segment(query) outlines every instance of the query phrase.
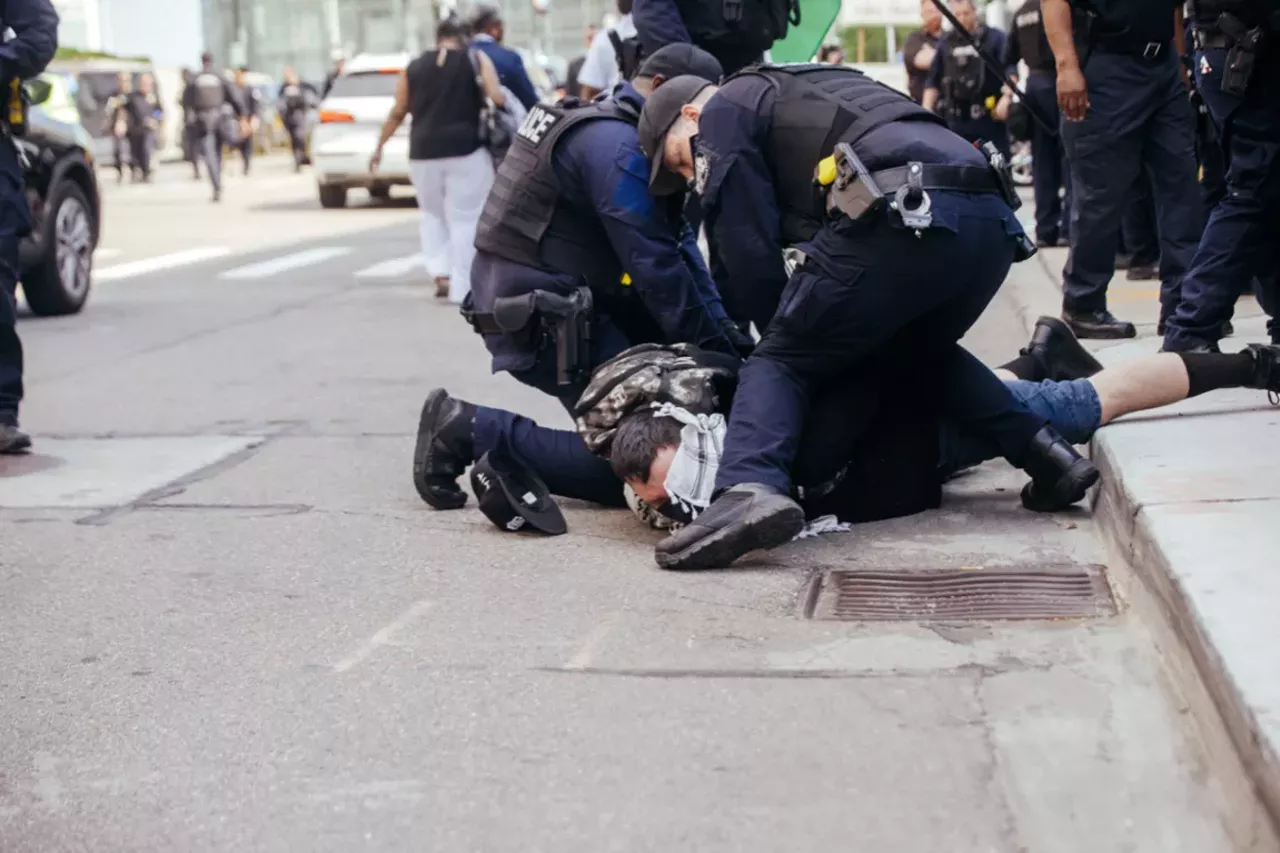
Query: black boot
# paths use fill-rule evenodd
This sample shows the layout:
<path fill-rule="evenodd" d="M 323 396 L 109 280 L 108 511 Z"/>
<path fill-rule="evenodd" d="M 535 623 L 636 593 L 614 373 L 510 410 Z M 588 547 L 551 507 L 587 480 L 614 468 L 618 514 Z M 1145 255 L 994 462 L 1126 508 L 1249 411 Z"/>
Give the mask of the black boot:
<path fill-rule="evenodd" d="M 1044 369 L 1045 378 L 1056 381 L 1070 380 L 1090 377 L 1103 369 L 1101 364 L 1081 345 L 1067 324 L 1057 318 L 1042 316 L 1037 320 L 1030 343 L 1020 354 L 1035 357 Z"/>
<path fill-rule="evenodd" d="M 738 558 L 753 550 L 779 546 L 792 540 L 804 527 L 804 512 L 796 502 L 762 485 L 742 484 L 728 489 L 713 501 L 709 508 L 688 525 L 659 544 L 655 550 L 656 563 L 664 569 L 687 570 L 726 567 Z"/>
<path fill-rule="evenodd" d="M 0 423 L 0 455 L 15 455 L 28 452 L 32 444 L 30 437 L 19 429 L 16 425 Z"/>
<path fill-rule="evenodd" d="M 1155 280 L 1159 278 L 1159 271 L 1156 265 L 1131 265 L 1126 272 L 1126 280 L 1131 281 L 1142 281 Z"/>
<path fill-rule="evenodd" d="M 1254 371 L 1252 379 L 1247 387 L 1268 391 L 1272 395 L 1280 394 L 1280 346 L 1273 345 L 1250 344 L 1243 352 L 1248 353 L 1254 361 Z"/>
<path fill-rule="evenodd" d="M 1083 457 L 1051 427 L 1045 426 L 1035 436 L 1028 451 L 1024 468 L 1033 478 L 1023 489 L 1020 496 L 1024 507 L 1035 512 L 1050 512 L 1064 509 L 1082 500 L 1100 477 L 1099 471 L 1090 460 Z"/>
<path fill-rule="evenodd" d="M 458 509 L 465 505 L 467 497 L 456 481 L 474 460 L 473 427 L 476 411 L 474 405 L 450 397 L 444 389 L 435 389 L 426 397 L 421 414 L 413 462 L 413 480 L 420 497 L 433 508 L 439 510 Z"/>
<path fill-rule="evenodd" d="M 1117 319 L 1106 309 L 1095 311 L 1075 311 L 1064 308 L 1062 318 L 1077 338 L 1102 339 L 1136 338 L 1136 328 L 1132 323 Z"/>

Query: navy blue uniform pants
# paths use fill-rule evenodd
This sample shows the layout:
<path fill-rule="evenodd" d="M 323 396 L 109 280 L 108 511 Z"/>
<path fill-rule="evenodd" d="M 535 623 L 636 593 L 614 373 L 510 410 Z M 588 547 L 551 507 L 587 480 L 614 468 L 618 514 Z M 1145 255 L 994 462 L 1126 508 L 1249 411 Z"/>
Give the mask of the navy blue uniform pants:
<path fill-rule="evenodd" d="M 1011 155 L 1010 143 L 1006 126 L 988 114 L 976 119 L 958 119 L 948 118 L 947 124 L 951 130 L 965 139 L 974 143 L 985 141 L 993 143 L 1002 154 L 1008 159 Z"/>
<path fill-rule="evenodd" d="M 543 479 L 552 494 L 609 506 L 625 506 L 622 482 L 614 474 L 608 462 L 590 452 L 575 431 L 546 428 L 527 418 L 508 411 L 482 406 L 477 409 L 473 436 L 475 453 L 478 458 L 488 451 L 498 449 L 506 452 L 526 465 Z M 523 383 L 557 398 L 570 414 L 585 388 L 585 381 L 563 387 L 557 383 L 554 345 L 539 352 L 537 361 L 527 370 L 513 371 L 511 375 Z M 594 363 L 598 366 L 631 346 L 625 335 L 606 317 L 597 318 Z"/>
<path fill-rule="evenodd" d="M 1054 133 L 1033 120 L 1031 142 L 1036 231 L 1037 240 L 1051 244 L 1067 236 L 1069 232 L 1069 217 L 1064 214 L 1064 201 L 1061 193 L 1067 185 L 1067 169 L 1064 150 L 1056 129 L 1059 122 L 1059 109 L 1056 96 L 1056 79 L 1052 74 L 1032 73 L 1026 82 L 1026 97 L 1037 114 L 1050 123 Z"/>
<path fill-rule="evenodd" d="M 24 193 L 20 167 L 13 145 L 6 140 L 0 140 L 0 424 L 17 425 L 19 405 L 23 397 L 23 351 L 16 327 L 16 289 L 20 275 L 19 240 L 30 231 L 30 210 Z"/>
<path fill-rule="evenodd" d="M 1203 223 L 1203 210 L 1196 180 L 1192 112 L 1177 60 L 1168 49 L 1155 60 L 1094 50 L 1084 65 L 1090 107 L 1083 122 L 1061 121 L 1061 131 L 1070 164 L 1073 198 L 1071 217 L 1071 250 L 1064 271 L 1064 307 L 1074 311 L 1105 310 L 1107 287 L 1115 271 L 1115 262 L 1122 219 L 1140 173 L 1145 172 L 1151 183 L 1157 214 L 1160 253 L 1161 301 L 1166 306 L 1177 305 L 1182 280 L 1198 242 Z"/>
<path fill-rule="evenodd" d="M 1046 423 L 1017 401 L 991 371 L 956 343 L 977 319 L 1001 285 L 1011 265 L 1015 244 L 1006 224 L 1007 208 L 997 198 L 950 195 L 944 202 L 955 216 L 955 231 L 936 226 L 918 233 L 883 215 L 868 224 L 842 220 L 826 225 L 806 248 L 808 259 L 789 281 L 776 314 L 742 371 L 731 414 L 717 490 L 744 483 L 760 483 L 785 494 L 790 491 L 790 475 L 813 389 L 842 375 L 881 348 L 917 345 L 916 352 L 936 355 L 939 364 L 949 364 L 952 380 L 939 386 L 939 408 L 974 433 L 988 436 L 1015 465 L 1022 460 L 1032 438 Z M 935 192 L 935 208 L 943 207 Z"/>
<path fill-rule="evenodd" d="M 1223 323 L 1230 318 L 1242 283 L 1260 275 L 1265 288 L 1275 289 L 1276 238 L 1280 233 L 1280 57 L 1274 44 L 1258 59 L 1251 82 L 1243 95 L 1229 95 L 1220 89 L 1226 49 L 1209 49 L 1197 52 L 1196 68 L 1200 92 L 1220 132 L 1227 163 L 1226 193 L 1213 209 L 1183 286 L 1182 299 L 1175 315 L 1169 319 L 1165 339 L 1166 349 L 1181 350 L 1218 341 Z M 1262 300 L 1270 313 L 1274 309 L 1275 295 L 1267 292 Z"/>
<path fill-rule="evenodd" d="M 1160 246 L 1154 197 L 1148 176 L 1143 171 L 1133 186 L 1130 199 L 1125 206 L 1121 221 L 1121 244 L 1117 253 L 1129 256 L 1130 267 L 1147 266 L 1156 266 L 1160 259 Z"/>

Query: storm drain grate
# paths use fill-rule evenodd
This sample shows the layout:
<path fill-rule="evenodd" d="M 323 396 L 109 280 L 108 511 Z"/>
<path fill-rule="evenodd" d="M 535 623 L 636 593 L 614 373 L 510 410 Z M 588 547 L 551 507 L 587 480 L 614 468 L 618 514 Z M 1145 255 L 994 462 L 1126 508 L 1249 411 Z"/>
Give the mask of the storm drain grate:
<path fill-rule="evenodd" d="M 815 578 L 806 606 L 806 616 L 813 619 L 852 621 L 968 621 L 1096 618 L 1115 614 L 1115 606 L 1101 566 L 1042 566 L 1030 571 L 1024 567 L 901 571 L 845 570 L 825 572 Z"/>

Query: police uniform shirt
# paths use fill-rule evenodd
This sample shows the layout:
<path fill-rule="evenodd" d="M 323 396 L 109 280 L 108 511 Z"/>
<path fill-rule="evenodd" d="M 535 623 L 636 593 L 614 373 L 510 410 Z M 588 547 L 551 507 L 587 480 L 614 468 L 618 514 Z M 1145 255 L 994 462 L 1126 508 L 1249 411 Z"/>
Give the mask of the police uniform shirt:
<path fill-rule="evenodd" d="M 903 56 L 908 78 L 908 90 L 912 99 L 918 103 L 922 101 L 923 93 L 930 69 L 917 69 L 914 63 L 918 54 L 924 47 L 929 46 L 936 49 L 940 36 L 921 29 L 909 34 L 904 44 L 903 51 Z"/>
<path fill-rule="evenodd" d="M 1043 20 L 1040 0 L 1028 0 L 1012 15 L 1013 32 L 1007 39 L 1004 65 L 1015 75 L 1020 61 L 1025 61 L 1030 73 L 1056 75 L 1055 57 L 1049 44 Z"/>
<path fill-rule="evenodd" d="M 1096 0 L 1089 5 L 1099 13 L 1093 24 L 1093 37 L 1105 44 L 1110 43 L 1117 47 L 1140 52 L 1146 43 L 1170 44 L 1174 35 L 1174 11 L 1183 7 L 1183 0 Z M 1078 25 L 1080 12 L 1085 11 L 1078 0 L 1069 0 L 1077 13 L 1075 17 Z"/>
<path fill-rule="evenodd" d="M 711 241 L 719 247 L 716 284 L 729 303 L 740 307 L 761 330 L 772 318 L 788 278 L 782 263 L 781 213 L 770 163 L 766 159 L 776 91 L 770 81 L 759 75 L 747 74 L 728 80 L 704 106 L 699 122 L 695 165 L 695 191 L 699 195 Z M 893 122 L 874 129 L 857 143 L 857 153 L 871 172 L 903 165 L 909 161 L 986 167 L 986 160 L 972 145 L 944 127 L 927 121 Z M 935 205 L 935 223 L 946 228 L 950 217 L 944 206 Z"/>
<path fill-rule="evenodd" d="M 666 340 L 694 343 L 709 349 L 724 350 L 729 347 L 720 324 L 729 322 L 691 230 L 672 221 L 665 208 L 648 191 L 649 165 L 640 148 L 636 127 L 626 121 L 601 119 L 575 126 L 560 139 L 551 157 L 560 188 L 556 210 L 539 247 L 540 268 L 525 266 L 481 250 L 473 263 L 472 285 L 477 311 L 489 311 L 496 297 L 543 289 L 564 294 L 580 284 L 588 269 L 594 285 L 615 286 L 626 272 L 636 295 Z M 529 369 L 538 354 L 521 349 L 509 339 L 488 340 L 495 371 Z M 640 110 L 645 99 L 627 82 L 618 87 L 613 97 Z M 520 131 L 534 134 L 545 128 L 535 106 Z M 581 245 L 599 245 L 598 254 L 584 258 Z M 609 307 L 598 300 L 601 311 Z"/>
<path fill-rule="evenodd" d="M 999 76 L 986 69 L 976 49 L 961 36 L 953 32 L 948 34 L 939 42 L 936 56 L 928 74 L 926 88 L 938 89 L 942 103 L 947 100 L 948 94 L 943 84 L 949 59 L 953 53 L 957 56 L 965 53 L 971 63 L 976 63 L 983 78 L 979 96 L 972 103 L 983 103 L 987 97 L 1000 97 L 1004 84 Z M 978 37 L 983 50 L 991 57 L 999 61 L 1007 52 L 1005 32 L 981 24 Z M 968 103 L 957 106 L 967 107 Z"/>

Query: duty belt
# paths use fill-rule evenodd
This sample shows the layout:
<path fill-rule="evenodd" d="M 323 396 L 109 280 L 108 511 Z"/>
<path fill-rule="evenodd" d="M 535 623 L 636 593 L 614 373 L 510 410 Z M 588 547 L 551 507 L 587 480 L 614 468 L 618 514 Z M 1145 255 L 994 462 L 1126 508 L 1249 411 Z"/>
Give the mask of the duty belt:
<path fill-rule="evenodd" d="M 1110 41 L 1105 38 L 1095 38 L 1092 46 L 1095 50 L 1101 52 L 1136 57 L 1151 61 L 1159 60 L 1168 52 L 1169 46 L 1165 42 L 1155 41 L 1140 43 L 1121 41 Z"/>

